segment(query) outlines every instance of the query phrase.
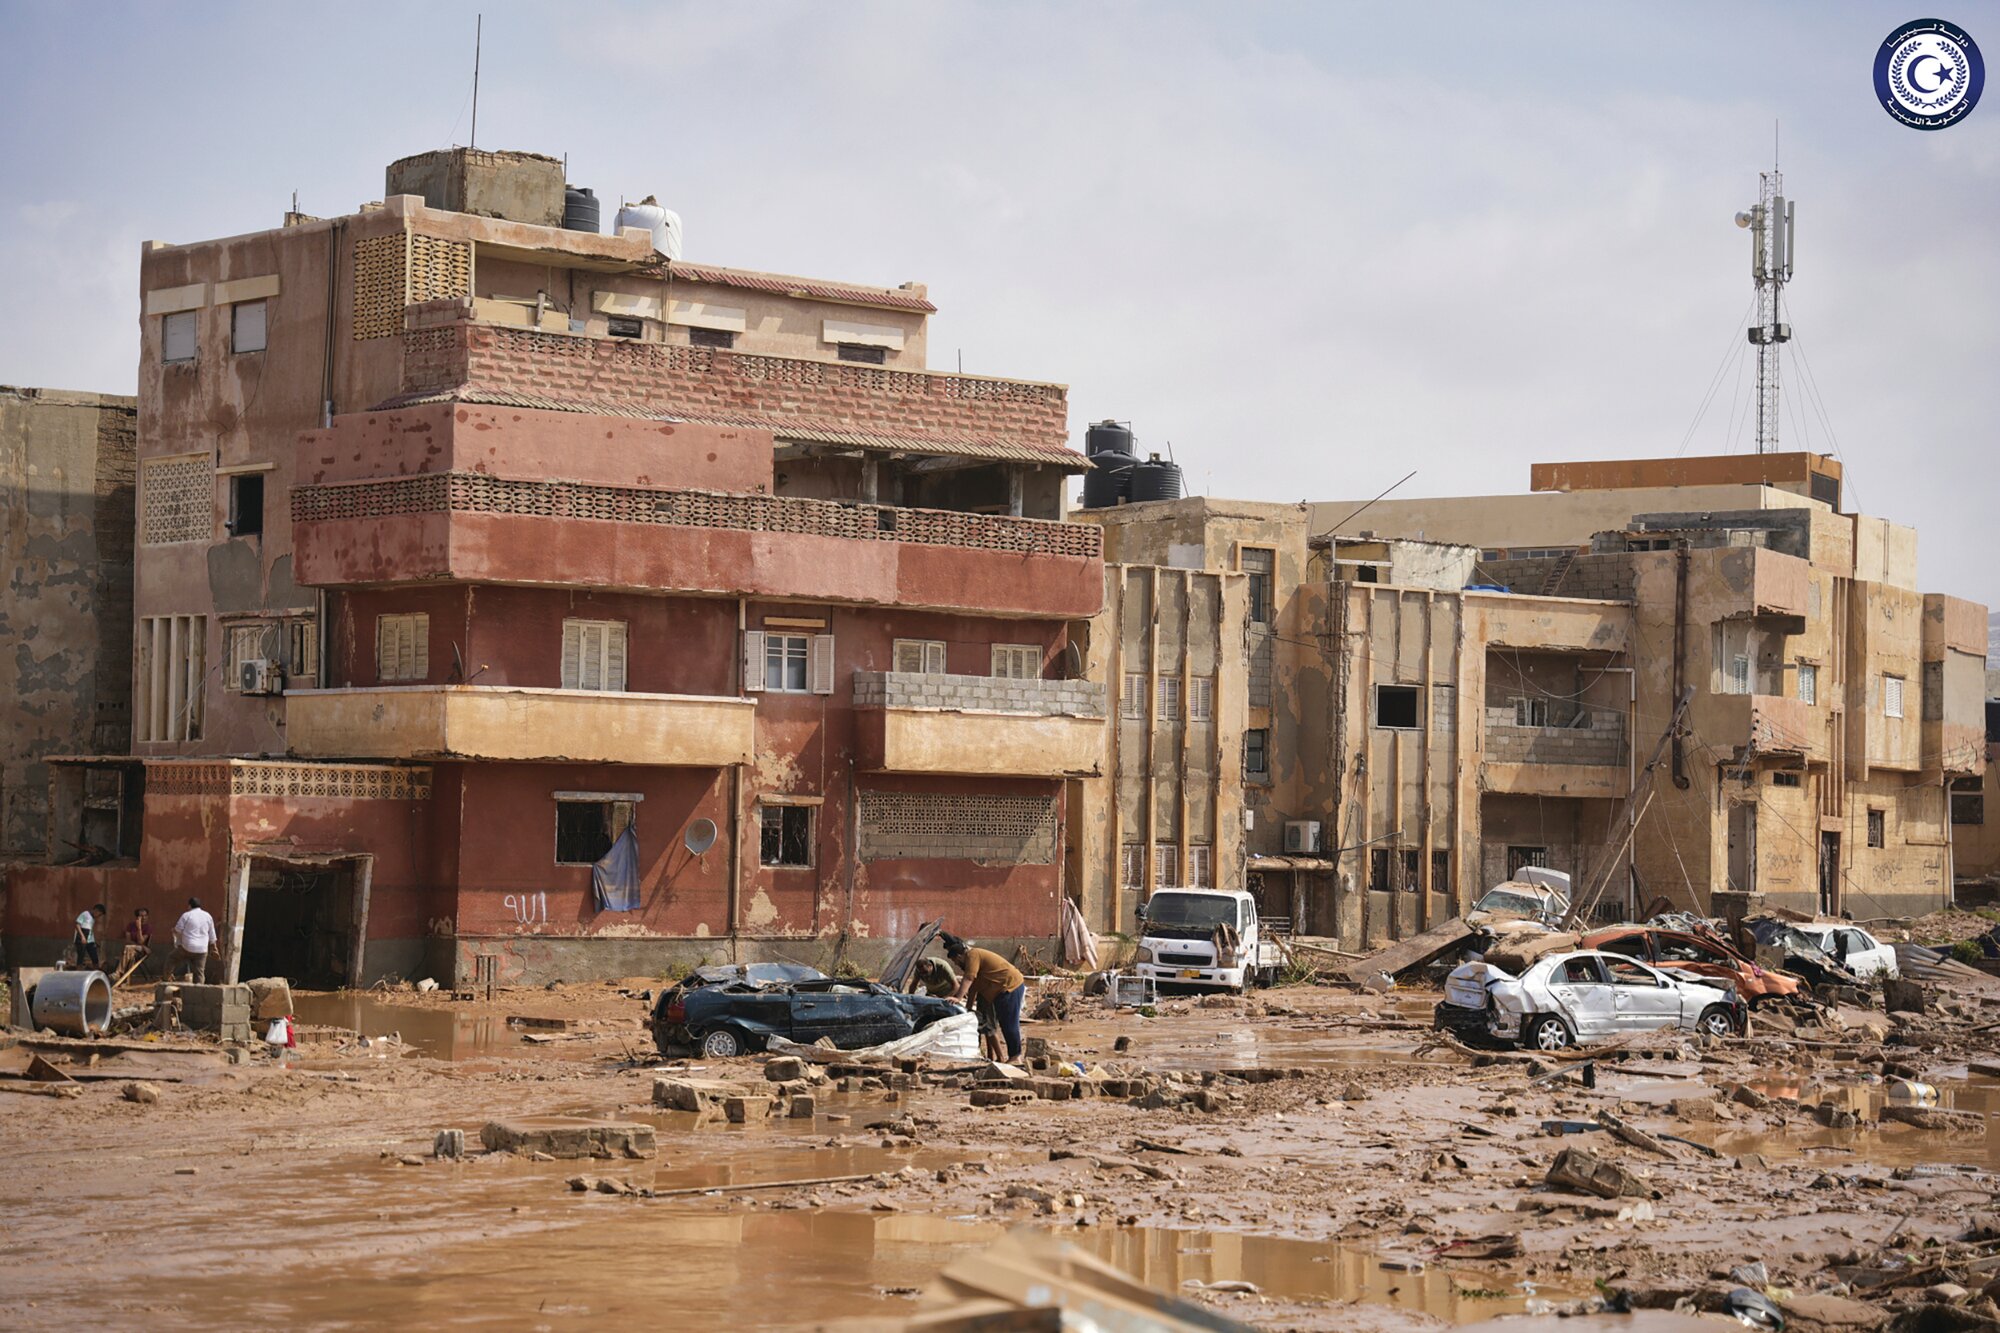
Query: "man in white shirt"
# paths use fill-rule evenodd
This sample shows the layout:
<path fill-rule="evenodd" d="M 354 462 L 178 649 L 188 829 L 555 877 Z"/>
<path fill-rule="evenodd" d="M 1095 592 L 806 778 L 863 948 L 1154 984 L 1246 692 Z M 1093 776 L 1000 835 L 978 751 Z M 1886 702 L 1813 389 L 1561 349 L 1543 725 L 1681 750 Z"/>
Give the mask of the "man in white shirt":
<path fill-rule="evenodd" d="M 167 968 L 169 980 L 179 980 L 184 965 L 193 973 L 192 979 L 198 984 L 206 984 L 208 957 L 219 935 L 214 919 L 202 906 L 198 898 L 189 897 L 187 911 L 180 916 L 173 927 L 174 949 Z"/>

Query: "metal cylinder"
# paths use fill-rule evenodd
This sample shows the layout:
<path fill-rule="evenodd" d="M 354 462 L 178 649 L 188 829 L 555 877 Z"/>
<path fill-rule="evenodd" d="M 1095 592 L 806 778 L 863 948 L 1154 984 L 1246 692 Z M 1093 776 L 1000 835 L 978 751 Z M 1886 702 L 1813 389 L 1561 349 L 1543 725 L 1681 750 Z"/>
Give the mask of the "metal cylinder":
<path fill-rule="evenodd" d="M 102 971 L 49 972 L 35 985 L 31 1008 L 35 1028 L 48 1029 L 62 1035 L 86 1036 L 107 1031 L 111 1019 L 113 998 L 109 980 Z"/>

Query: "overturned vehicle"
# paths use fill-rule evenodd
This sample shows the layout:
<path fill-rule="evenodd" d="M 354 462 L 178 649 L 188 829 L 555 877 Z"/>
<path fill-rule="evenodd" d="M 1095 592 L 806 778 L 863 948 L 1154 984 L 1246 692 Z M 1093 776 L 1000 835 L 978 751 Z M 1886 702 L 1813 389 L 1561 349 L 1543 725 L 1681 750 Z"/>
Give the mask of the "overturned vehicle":
<path fill-rule="evenodd" d="M 1445 984 L 1445 998 L 1434 1010 L 1435 1027 L 1476 1043 L 1506 1043 L 1547 1051 L 1664 1028 L 1678 1028 L 1723 1036 L 1745 1031 L 1744 1005 L 1732 988 L 1660 970 L 1624 956 L 1594 951 L 1561 951 L 1529 959 L 1517 974 L 1490 960 L 1469 962 L 1452 971 Z"/>
<path fill-rule="evenodd" d="M 904 1038 L 965 1010 L 954 1001 L 922 994 L 908 994 L 882 982 L 831 977 L 811 967 L 780 962 L 701 967 L 661 993 L 653 1008 L 651 1025 L 656 1046 L 663 1055 L 680 1055 L 692 1050 L 712 1059 L 760 1051 L 775 1037 L 809 1046 L 825 1039 L 840 1050 L 857 1050 Z"/>

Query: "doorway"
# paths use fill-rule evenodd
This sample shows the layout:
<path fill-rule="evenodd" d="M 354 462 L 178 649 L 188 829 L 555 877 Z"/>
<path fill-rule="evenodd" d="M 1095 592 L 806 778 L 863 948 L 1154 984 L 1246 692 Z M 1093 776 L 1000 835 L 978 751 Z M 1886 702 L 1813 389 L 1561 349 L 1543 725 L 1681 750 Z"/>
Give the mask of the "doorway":
<path fill-rule="evenodd" d="M 1755 891 L 1757 856 L 1756 846 L 1757 804 L 1750 802 L 1730 804 L 1728 826 L 1728 876 L 1730 887 L 1738 892 L 1750 893 Z"/>
<path fill-rule="evenodd" d="M 250 864 L 247 891 L 242 897 L 243 923 L 240 977 L 284 977 L 295 986 L 311 989 L 341 989 L 357 984 L 352 975 L 357 914 L 355 869 L 351 862 L 306 864 L 258 859 Z"/>
<path fill-rule="evenodd" d="M 1838 910 L 1841 842 L 1839 833 L 1823 831 L 1821 835 L 1818 865 L 1818 883 L 1819 913 L 1824 916 L 1835 916 Z"/>

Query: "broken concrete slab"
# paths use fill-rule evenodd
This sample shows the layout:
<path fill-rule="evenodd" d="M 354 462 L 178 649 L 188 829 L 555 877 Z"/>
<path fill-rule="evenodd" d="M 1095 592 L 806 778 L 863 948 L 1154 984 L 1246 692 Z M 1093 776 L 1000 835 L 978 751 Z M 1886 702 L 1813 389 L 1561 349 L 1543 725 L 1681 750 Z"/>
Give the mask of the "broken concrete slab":
<path fill-rule="evenodd" d="M 1550 1166 L 1546 1178 L 1549 1184 L 1596 1195 L 1603 1198 L 1652 1196 L 1653 1189 L 1642 1177 L 1612 1161 L 1582 1148 L 1570 1147 L 1563 1150 Z"/>
<path fill-rule="evenodd" d="M 661 1077 L 654 1080 L 652 1098 L 654 1104 L 669 1109 L 699 1114 L 722 1110 L 728 1098 L 748 1092 L 746 1085 L 722 1080 L 671 1077 Z"/>
<path fill-rule="evenodd" d="M 546 1117 L 529 1120 L 488 1122 L 481 1131 L 481 1141 L 488 1151 L 526 1154 L 541 1153 L 556 1159 L 652 1157 L 657 1151 L 654 1127 L 645 1124 L 592 1121 L 562 1117 Z"/>
<path fill-rule="evenodd" d="M 723 1098 L 723 1109 L 729 1122 L 735 1124 L 742 1124 L 769 1117 L 773 1112 L 774 1098 L 762 1096 L 734 1095 Z"/>

